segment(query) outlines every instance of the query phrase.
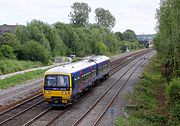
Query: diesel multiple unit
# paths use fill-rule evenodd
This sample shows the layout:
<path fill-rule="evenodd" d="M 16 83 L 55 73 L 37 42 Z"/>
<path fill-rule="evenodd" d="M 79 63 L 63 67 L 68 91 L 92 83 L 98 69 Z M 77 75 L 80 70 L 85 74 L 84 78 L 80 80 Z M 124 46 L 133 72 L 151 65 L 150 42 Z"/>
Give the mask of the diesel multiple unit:
<path fill-rule="evenodd" d="M 77 62 L 68 64 L 63 66 L 57 67 L 50 69 L 45 72 L 43 88 L 43 92 L 45 100 L 52 106 L 63 106 L 73 102 L 77 100 L 82 93 L 90 88 L 97 82 L 99 82 L 99 80 L 104 78 L 108 78 L 110 69 L 110 60 L 108 57 L 104 56 L 94 56 Z"/>

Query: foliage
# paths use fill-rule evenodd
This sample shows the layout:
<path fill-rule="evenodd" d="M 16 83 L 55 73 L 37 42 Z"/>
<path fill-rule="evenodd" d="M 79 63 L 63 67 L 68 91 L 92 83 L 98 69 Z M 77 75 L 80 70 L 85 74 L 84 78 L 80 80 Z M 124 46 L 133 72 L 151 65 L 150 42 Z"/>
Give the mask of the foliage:
<path fill-rule="evenodd" d="M 22 74 L 16 75 L 15 76 L 0 80 L 0 89 L 4 89 L 14 86 L 18 84 L 22 84 L 27 82 L 27 80 L 36 79 L 42 77 L 43 77 L 44 73 L 46 70 L 35 70 L 37 71 L 33 71 Z"/>
<path fill-rule="evenodd" d="M 170 102 L 174 103 L 175 101 L 175 103 L 178 102 L 180 103 L 180 78 L 176 78 L 178 79 L 174 79 L 169 83 L 171 84 L 167 85 L 167 95 Z"/>
<path fill-rule="evenodd" d="M 15 34 L 20 43 L 23 44 L 28 41 L 31 40 L 31 34 L 27 27 L 25 26 L 18 26 L 16 29 L 16 33 Z"/>
<path fill-rule="evenodd" d="M 179 6 L 180 8 L 180 2 L 177 0 L 166 0 L 165 2 L 164 0 L 160 6 L 160 9 L 157 10 L 157 15 L 156 17 L 158 21 L 157 28 L 157 32 L 158 32 L 154 40 L 155 46 L 155 47 L 160 58 L 164 61 L 165 61 L 165 64 L 163 64 L 162 69 L 164 77 L 166 77 L 167 82 L 172 81 L 170 80 L 174 77 L 179 77 L 180 73 L 180 43 L 179 45 L 180 37 L 180 11 Z"/>
<path fill-rule="evenodd" d="M 123 39 L 127 41 L 132 41 L 130 42 L 135 41 L 137 40 L 136 35 L 134 31 L 128 29 L 128 31 L 127 29 L 124 33 L 123 31 Z"/>
<path fill-rule="evenodd" d="M 180 123 L 180 78 L 175 78 L 177 79 L 173 79 L 169 84 L 169 85 L 166 86 L 166 91 L 169 104 L 170 110 L 172 117 L 171 122 L 169 123 L 174 123 L 171 125 L 176 125 L 177 122 L 177 124 Z"/>
<path fill-rule="evenodd" d="M 165 114 L 156 111 L 159 109 L 157 97 L 157 86 L 161 85 L 165 85 L 163 80 L 160 79 L 161 75 L 160 74 L 160 67 L 161 63 L 159 60 L 155 59 L 148 65 L 148 66 L 143 74 L 143 75 L 137 85 L 135 85 L 135 88 L 133 93 L 127 96 L 128 104 L 125 109 L 128 114 L 128 118 L 126 119 L 120 119 L 118 118 L 116 122 L 118 126 L 128 126 L 145 126 L 143 125 L 153 126 L 166 125 L 168 122 L 169 117 Z M 167 106 L 162 106 L 161 109 L 164 107 L 166 107 Z M 166 109 L 167 111 L 167 108 L 163 108 Z"/>
<path fill-rule="evenodd" d="M 38 67 L 42 66 L 42 63 L 40 62 L 24 61 L 19 61 L 15 59 L 12 60 L 8 59 L 4 59 L 2 60 L 1 58 L 0 63 L 0 75 L 3 74 L 1 75 L 11 73 L 18 71 L 21 71 L 27 69 Z"/>
<path fill-rule="evenodd" d="M 19 50 L 18 57 L 19 59 L 24 60 L 39 61 L 40 61 L 45 64 L 48 64 L 50 59 L 50 55 L 48 51 L 45 49 L 46 48 L 37 42 L 32 40 L 27 42 L 22 46 L 21 50 Z"/>
<path fill-rule="evenodd" d="M 97 42 L 95 46 L 97 47 L 95 47 L 96 49 L 95 55 L 96 54 L 105 54 L 106 52 L 106 45 L 102 42 Z"/>
<path fill-rule="evenodd" d="M 110 29 L 115 25 L 115 18 L 109 11 L 102 8 L 96 8 L 96 18 L 99 23 L 93 24 L 89 24 L 88 19 L 89 21 L 89 14 L 91 10 L 87 3 L 83 3 L 75 2 L 72 7 L 72 11 L 70 12 L 71 22 L 73 23 L 68 24 L 57 22 L 51 25 L 43 22 L 39 20 L 33 20 L 28 22 L 26 26 L 18 25 L 15 34 L 11 33 L 5 33 L 0 36 L 0 46 L 4 45 L 9 46 L 13 48 L 13 54 L 10 56 L 5 56 L 5 58 L 16 58 L 20 60 L 40 61 L 44 64 L 50 63 L 48 62 L 55 57 L 62 56 L 66 56 L 70 54 L 73 54 L 79 57 L 83 57 L 88 55 L 97 54 L 97 55 L 102 54 L 109 54 L 107 55 L 117 54 L 123 52 L 123 47 L 127 44 L 129 47 L 129 49 L 138 49 L 140 45 L 136 42 L 132 42 L 130 45 L 128 41 L 124 42 L 124 38 L 122 33 L 119 32 L 115 33 Z M 4 57 L 1 50 L 0 57 L 4 59 Z"/>
<path fill-rule="evenodd" d="M 123 34 L 120 32 L 115 32 L 115 34 L 118 40 L 121 41 L 123 40 Z"/>
<path fill-rule="evenodd" d="M 37 20 L 34 20 L 29 23 L 27 23 L 27 28 L 31 35 L 31 41 L 32 39 L 38 42 L 44 46 L 49 52 L 51 49 L 49 41 L 45 36 L 44 32 L 46 32 L 49 26 L 48 24 L 42 22 Z"/>
<path fill-rule="evenodd" d="M 115 17 L 108 11 L 110 10 L 106 10 L 102 8 L 96 8 L 95 10 L 96 18 L 95 16 L 98 25 L 105 26 L 103 27 L 109 28 L 113 28 L 115 25 Z"/>
<path fill-rule="evenodd" d="M 77 2 L 73 3 L 73 6 L 71 6 L 72 10 L 72 13 L 71 11 L 69 16 L 72 18 L 70 19 L 72 23 L 78 26 L 86 26 L 88 24 L 89 16 L 89 12 L 91 12 L 91 8 L 89 7 L 87 3 L 82 3 Z"/>
<path fill-rule="evenodd" d="M 105 48 L 102 50 L 106 50 L 103 53 L 104 54 L 111 53 L 113 54 L 122 52 L 122 46 L 124 42 L 118 40 L 115 34 L 109 30 L 103 27 L 97 27 L 91 26 L 90 28 L 74 27 L 70 24 L 66 24 L 58 22 L 54 24 L 54 25 L 59 35 L 67 48 L 66 53 L 69 54 L 74 54 L 78 56 L 84 56 L 94 54 L 103 54 L 97 50 L 99 50 L 99 42 L 103 43 Z M 138 49 L 139 45 L 138 43 L 134 42 L 132 42 L 133 46 L 129 47 L 131 48 Z M 136 46 L 136 47 L 134 46 L 135 44 Z"/>
<path fill-rule="evenodd" d="M 180 86 L 180 79 L 178 78 L 172 80 L 168 86 L 165 82 L 165 81 L 166 80 L 161 77 L 160 67 L 162 63 L 162 61 L 158 58 L 154 58 L 145 70 L 141 79 L 135 87 L 134 91 L 133 93 L 128 95 L 127 98 L 128 104 L 125 109 L 128 114 L 128 118 L 127 119 L 121 118 L 117 118 L 115 123 L 119 126 L 145 126 L 143 125 L 154 126 L 164 125 L 169 126 L 178 126 L 180 122 L 180 109 L 180 102 L 179 98 Z M 158 95 L 160 89 L 156 87 L 161 87 L 162 93 L 166 91 L 167 99 L 164 99 L 164 104 L 162 104 L 162 97 L 160 94 L 161 98 L 159 100 Z"/>
<path fill-rule="evenodd" d="M 169 121 L 168 125 L 177 125 L 180 123 L 180 119 L 179 115 L 180 115 L 179 111 L 180 105 L 180 93 L 179 95 L 180 89 L 180 78 L 179 80 L 180 74 L 180 43 L 179 45 L 180 39 L 180 8 L 180 2 L 177 0 L 167 0 L 162 2 L 161 1 L 160 7 L 157 11 L 157 13 L 156 17 L 158 21 L 157 26 L 157 33 L 155 39 L 154 37 L 154 42 L 155 48 L 157 51 L 158 56 L 163 62 L 161 68 L 162 66 L 161 72 L 167 83 L 166 90 L 167 88 L 166 93 L 169 105 L 169 109 L 171 118 Z"/>
<path fill-rule="evenodd" d="M 13 52 L 13 48 L 10 46 L 6 45 L 2 45 L 0 48 L 0 57 L 3 58 L 9 58 L 10 59 L 15 58 L 15 56 Z"/>
<path fill-rule="evenodd" d="M 0 35 L 0 46 L 5 45 L 7 45 L 11 47 L 15 50 L 17 50 L 19 48 L 20 44 L 17 38 L 14 34 L 10 33 L 2 33 L 4 34 Z"/>

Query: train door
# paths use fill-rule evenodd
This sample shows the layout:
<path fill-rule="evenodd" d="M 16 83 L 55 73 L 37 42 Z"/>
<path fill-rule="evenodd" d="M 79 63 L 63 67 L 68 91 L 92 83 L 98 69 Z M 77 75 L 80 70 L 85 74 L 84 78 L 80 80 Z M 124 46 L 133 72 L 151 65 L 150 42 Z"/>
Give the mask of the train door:
<path fill-rule="evenodd" d="M 96 78 L 100 77 L 99 76 L 99 66 L 96 62 Z"/>

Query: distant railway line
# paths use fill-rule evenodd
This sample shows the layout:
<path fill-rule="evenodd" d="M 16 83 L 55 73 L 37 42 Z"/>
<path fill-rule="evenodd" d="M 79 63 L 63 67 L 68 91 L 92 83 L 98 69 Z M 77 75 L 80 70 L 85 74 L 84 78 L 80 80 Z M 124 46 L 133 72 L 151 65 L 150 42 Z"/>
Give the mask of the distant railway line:
<path fill-rule="evenodd" d="M 31 98 L 26 99 L 26 101 L 22 103 L 20 103 L 16 105 L 11 106 L 10 109 L 5 110 L 4 112 L 0 113 L 0 125 L 8 126 L 17 125 L 25 125 L 23 126 L 32 125 L 39 125 L 40 119 L 43 118 L 47 121 L 40 125 L 49 125 L 55 121 L 58 117 L 64 113 L 65 113 L 68 108 L 68 107 L 64 110 L 52 110 L 47 104 L 44 100 L 41 93 L 36 96 Z M 114 74 L 129 63 L 135 59 L 141 56 L 146 54 L 153 50 L 147 50 L 140 52 L 114 60 L 115 61 L 111 61 L 111 67 L 110 76 L 112 76 Z M 129 70 L 140 61 L 136 61 L 133 66 L 126 71 L 125 71 L 123 75 L 118 78 L 107 90 L 97 101 L 98 102 L 93 104 L 97 104 L 108 92 Z M 87 110 L 87 114 L 93 108 L 92 106 L 92 108 Z M 80 121 L 78 121 L 73 125 L 77 125 Z M 122 90 L 123 86 L 119 89 Z M 142 58 L 146 58 L 148 56 L 146 56 Z M 139 64 L 136 69 L 134 71 L 138 68 Z M 128 80 L 130 77 L 126 80 L 128 81 Z M 126 83 L 122 84 L 125 85 L 125 84 Z M 85 116 L 81 117 L 84 118 L 84 117 Z"/>

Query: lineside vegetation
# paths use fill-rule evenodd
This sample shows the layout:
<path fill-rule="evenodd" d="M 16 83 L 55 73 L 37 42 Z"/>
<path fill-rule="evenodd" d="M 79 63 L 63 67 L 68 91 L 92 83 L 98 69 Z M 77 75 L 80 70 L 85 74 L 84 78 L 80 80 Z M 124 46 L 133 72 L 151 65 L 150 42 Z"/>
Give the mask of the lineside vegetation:
<path fill-rule="evenodd" d="M 133 94 L 129 96 L 128 100 L 131 101 L 131 105 L 128 107 L 126 107 L 126 111 L 127 111 L 129 115 L 128 119 L 121 118 L 117 119 L 117 126 L 145 126 L 143 125 L 151 126 L 179 126 L 180 122 L 180 8 L 180 0 L 162 0 L 160 6 L 160 7 L 157 11 L 157 17 L 156 15 L 158 21 L 157 26 L 157 33 L 154 39 L 154 44 L 157 51 L 157 56 L 155 60 L 150 64 L 143 75 L 143 77 L 140 81 L 136 86 Z"/>
<path fill-rule="evenodd" d="M 18 84 L 23 84 L 27 83 L 28 80 L 36 79 L 41 78 L 43 77 L 44 73 L 47 69 L 45 70 L 39 70 L 28 72 L 27 72 L 23 74 L 16 75 L 5 79 L 0 80 L 0 89 L 6 89 L 10 87 L 14 86 Z"/>
<path fill-rule="evenodd" d="M 18 25 L 15 33 L 4 33 L 0 35 L 0 59 L 7 59 L 12 60 L 16 59 L 22 61 L 40 61 L 44 65 L 51 64 L 53 59 L 58 56 L 67 56 L 70 54 L 76 55 L 77 57 L 81 57 L 93 54 L 99 54 L 110 55 L 125 52 L 127 47 L 131 50 L 134 50 L 140 48 L 140 46 L 137 40 L 135 32 L 131 30 L 127 30 L 123 33 L 119 32 L 113 32 L 112 29 L 115 25 L 115 18 L 108 10 L 101 8 L 97 8 L 95 12 L 96 23 L 93 24 L 89 23 L 89 14 L 91 11 L 91 7 L 89 7 L 87 3 L 83 3 L 75 2 L 71 7 L 71 11 L 69 15 L 70 19 L 70 23 L 66 24 L 61 22 L 57 22 L 52 24 L 45 23 L 39 20 L 33 20 L 28 22 L 26 26 Z M 1 74 L 6 74 L 7 72 L 1 71 Z M 11 71 L 17 71 L 15 69 Z"/>

